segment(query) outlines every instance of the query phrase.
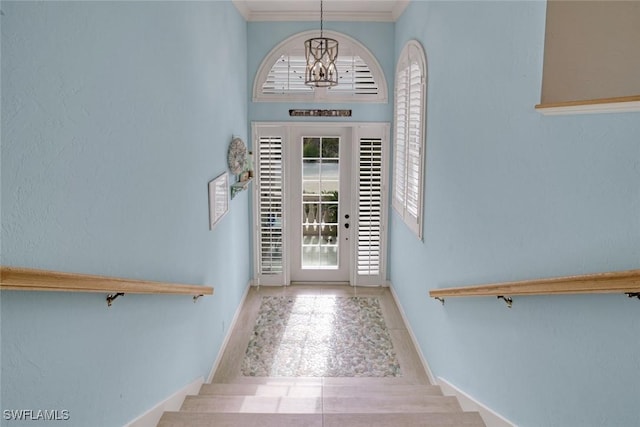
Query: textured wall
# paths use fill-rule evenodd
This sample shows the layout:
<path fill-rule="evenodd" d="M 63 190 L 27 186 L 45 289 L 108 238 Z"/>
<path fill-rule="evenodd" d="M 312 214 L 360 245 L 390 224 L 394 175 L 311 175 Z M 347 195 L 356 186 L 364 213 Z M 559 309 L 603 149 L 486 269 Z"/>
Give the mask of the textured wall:
<path fill-rule="evenodd" d="M 328 121 L 371 121 L 390 122 L 393 110 L 392 103 L 382 104 L 345 104 L 285 102 L 252 102 L 252 93 L 255 76 L 262 62 L 274 47 L 287 38 L 301 32 L 318 29 L 318 22 L 249 22 L 248 27 L 248 66 L 249 116 L 251 121 L 303 121 L 307 122 Z M 325 29 L 340 32 L 355 39 L 368 48 L 378 61 L 387 79 L 388 97 L 392 99 L 393 89 L 392 78 L 395 68 L 393 53 L 394 23 L 338 22 L 325 22 Z M 327 118 L 289 117 L 288 112 L 292 108 L 319 108 L 323 109 L 344 108 L 352 108 L 353 116 L 348 119 Z"/>
<path fill-rule="evenodd" d="M 246 23 L 229 2 L 2 2 L 2 264 L 164 281 L 214 285 L 216 294 L 194 304 L 188 296 L 124 296 L 107 309 L 103 295 L 2 292 L 2 409 L 69 409 L 73 426 L 117 426 L 129 421 L 162 399 L 200 376 L 207 376 L 249 278 L 248 192 L 231 201 L 231 210 L 216 230 L 209 232 L 207 182 L 226 170 L 226 150 L 232 135 L 247 137 Z"/>
<path fill-rule="evenodd" d="M 543 117 L 534 111 L 540 92 L 545 24 L 545 3 L 541 2 L 412 2 L 396 25 L 396 58 L 407 39 L 417 38 L 425 47 L 429 65 L 424 243 L 417 241 L 394 212 L 391 216 L 390 276 L 433 371 L 523 427 L 640 426 L 640 354 L 638 301 L 619 295 L 516 297 L 511 311 L 493 298 L 448 299 L 445 306 L 428 298 L 428 290 L 434 288 L 561 275 L 640 268 L 640 116 L 636 113 L 553 117 Z"/>

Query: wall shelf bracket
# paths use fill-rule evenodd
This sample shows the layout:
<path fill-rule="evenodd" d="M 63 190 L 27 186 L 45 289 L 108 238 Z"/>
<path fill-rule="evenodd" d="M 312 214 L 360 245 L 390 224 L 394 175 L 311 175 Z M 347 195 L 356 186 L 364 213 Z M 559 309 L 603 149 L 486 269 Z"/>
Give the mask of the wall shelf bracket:
<path fill-rule="evenodd" d="M 113 302 L 116 299 L 121 296 L 123 296 L 126 294 L 119 292 L 121 293 L 109 294 L 108 294 L 106 298 L 108 308 L 109 307 L 111 307 Z"/>
<path fill-rule="evenodd" d="M 254 178 L 250 177 L 249 178 L 239 181 L 232 185 L 231 186 L 231 199 L 232 199 L 240 192 L 246 190 L 253 179 Z"/>
<path fill-rule="evenodd" d="M 633 297 L 640 299 L 640 292 L 626 292 L 625 294 L 630 298 L 635 298 Z"/>
<path fill-rule="evenodd" d="M 193 298 L 193 302 L 196 303 L 199 298 L 205 295 L 201 294 L 199 295 L 194 295 Z"/>
<path fill-rule="evenodd" d="M 445 303 L 445 299 L 441 297 L 435 297 L 433 298 L 441 302 L 442 305 L 446 304 Z"/>
<path fill-rule="evenodd" d="M 511 297 L 506 297 L 502 295 L 500 295 L 496 297 L 498 298 L 496 299 L 500 299 L 504 300 L 508 308 L 512 308 L 513 301 Z"/>

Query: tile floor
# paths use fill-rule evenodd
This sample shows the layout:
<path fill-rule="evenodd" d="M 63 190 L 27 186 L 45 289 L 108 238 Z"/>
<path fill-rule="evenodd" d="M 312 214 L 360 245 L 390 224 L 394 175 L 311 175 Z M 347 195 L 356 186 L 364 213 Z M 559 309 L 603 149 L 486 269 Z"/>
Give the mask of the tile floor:
<path fill-rule="evenodd" d="M 249 376 L 298 377 L 302 376 L 319 377 L 393 377 L 402 375 L 389 332 L 386 326 L 378 297 L 368 296 L 349 297 L 328 295 L 290 295 L 286 296 L 263 296 L 256 323 L 243 360 L 242 375 Z"/>
<path fill-rule="evenodd" d="M 427 385 L 429 381 L 393 298 L 388 288 L 378 287 L 325 286 L 320 285 L 295 285 L 287 287 L 254 287 L 250 289 L 228 344 L 213 379 L 213 383 L 254 382 L 262 380 L 267 384 L 270 377 L 245 375 L 249 371 L 243 369 L 247 349 L 254 335 L 256 323 L 264 297 L 294 297 L 298 296 L 311 297 L 350 297 L 375 298 L 379 305 L 399 368 L 396 376 L 390 375 L 379 378 L 347 378 L 354 375 L 336 376 L 335 372 L 328 375 L 315 372 L 312 376 L 323 385 L 350 384 L 355 380 L 360 384 L 404 384 Z M 258 347 L 251 351 L 260 351 Z M 321 347 L 317 351 L 324 351 Z"/>

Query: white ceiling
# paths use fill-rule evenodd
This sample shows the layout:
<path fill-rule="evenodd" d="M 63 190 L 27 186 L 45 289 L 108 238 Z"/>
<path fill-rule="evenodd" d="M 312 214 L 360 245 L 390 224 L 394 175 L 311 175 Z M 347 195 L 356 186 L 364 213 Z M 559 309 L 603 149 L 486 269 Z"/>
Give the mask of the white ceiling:
<path fill-rule="evenodd" d="M 320 21 L 320 0 L 232 0 L 237 9 L 249 21 Z M 410 0 L 323 0 L 324 21 L 374 21 L 393 22 L 399 17 L 408 4 Z"/>

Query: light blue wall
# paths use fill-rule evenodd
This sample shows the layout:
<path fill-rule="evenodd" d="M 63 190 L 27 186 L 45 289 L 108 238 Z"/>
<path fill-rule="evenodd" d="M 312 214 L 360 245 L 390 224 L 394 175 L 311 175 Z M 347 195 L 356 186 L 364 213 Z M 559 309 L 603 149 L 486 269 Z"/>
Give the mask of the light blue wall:
<path fill-rule="evenodd" d="M 242 193 L 231 202 L 231 211 L 213 232 L 208 229 L 207 182 L 226 170 L 226 151 L 233 134 L 247 139 L 246 24 L 230 2 L 2 2 L 2 264 L 56 270 L 215 286 L 215 295 L 201 298 L 195 305 L 189 296 L 124 296 L 107 309 L 104 294 L 2 292 L 2 409 L 69 409 L 71 426 L 117 426 L 128 422 L 191 381 L 208 374 L 249 279 L 249 233 L 248 192 Z"/>
<path fill-rule="evenodd" d="M 300 32 L 319 29 L 319 22 L 249 22 L 248 27 L 248 61 L 249 115 L 251 121 L 365 121 L 391 122 L 393 107 L 391 102 L 383 104 L 341 104 L 286 102 L 252 102 L 252 93 L 255 76 L 262 62 L 274 47 L 286 39 Z M 367 47 L 376 58 L 386 76 L 390 101 L 392 98 L 392 83 L 395 66 L 393 51 L 394 23 L 348 22 L 325 22 L 324 28 L 345 34 L 355 39 Z M 290 117 L 288 113 L 290 108 L 352 109 L 354 115 L 350 118 L 324 118 Z"/>
<path fill-rule="evenodd" d="M 426 49 L 429 66 L 424 242 L 417 241 L 394 212 L 391 219 L 390 276 L 433 371 L 523 427 L 640 426 L 640 331 L 639 302 L 620 295 L 516 297 L 512 310 L 493 298 L 448 299 L 445 306 L 428 298 L 429 289 L 562 275 L 640 268 L 640 118 L 639 113 L 544 117 L 533 111 L 540 95 L 545 21 L 545 2 L 413 2 L 396 24 L 395 58 L 408 40 L 416 37 Z"/>

